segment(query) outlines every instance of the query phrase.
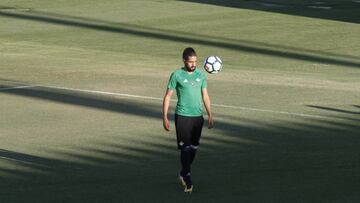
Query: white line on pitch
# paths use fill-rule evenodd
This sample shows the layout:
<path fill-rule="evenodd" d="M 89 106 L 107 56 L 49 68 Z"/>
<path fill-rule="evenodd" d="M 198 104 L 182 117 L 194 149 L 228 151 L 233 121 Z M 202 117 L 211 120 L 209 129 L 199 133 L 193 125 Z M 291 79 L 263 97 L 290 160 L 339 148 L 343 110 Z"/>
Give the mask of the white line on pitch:
<path fill-rule="evenodd" d="M 234 106 L 226 105 L 216 104 L 212 104 L 212 106 L 221 107 L 225 108 L 238 109 L 252 111 L 264 112 L 280 114 L 291 115 L 295 116 L 308 117 L 316 118 L 329 119 L 334 119 L 334 118 L 323 116 L 308 114 L 298 113 L 294 113 L 283 111 L 277 111 L 264 109 L 252 108 L 246 107 Z"/>
<path fill-rule="evenodd" d="M 109 95 L 116 96 L 130 97 L 135 98 L 145 99 L 154 100 L 158 100 L 162 101 L 162 98 L 152 97 L 148 96 L 134 95 L 121 93 L 107 92 L 103 91 L 89 90 L 73 88 L 60 87 L 56 86 L 43 86 L 39 85 L 38 87 L 50 88 L 57 89 L 73 91 L 83 92 L 97 94 Z"/>
<path fill-rule="evenodd" d="M 316 115 L 299 113 L 295 113 L 283 111 L 278 111 L 263 109 L 254 108 L 237 106 L 218 104 L 212 104 L 212 106 L 217 107 L 227 108 L 244 110 L 251 111 L 263 112 L 288 115 L 294 116 L 307 117 L 325 119 L 333 119 L 335 118 L 329 117 Z M 50 88 L 57 89 L 73 91 L 84 92 L 88 93 L 99 94 L 117 96 L 127 97 L 145 99 L 162 101 L 163 99 L 162 98 L 146 96 L 127 94 L 102 91 L 88 90 L 84 89 L 70 88 L 54 86 L 41 86 L 39 85 L 38 87 Z M 177 100 L 170 100 L 174 102 Z"/>
<path fill-rule="evenodd" d="M 33 85 L 29 86 L 20 86 L 10 87 L 4 88 L 0 88 L 0 91 L 11 90 L 16 89 L 20 89 L 29 88 L 36 87 L 36 85 Z"/>
<path fill-rule="evenodd" d="M 162 101 L 163 99 L 162 98 L 146 96 L 127 94 L 102 91 L 90 90 L 74 88 L 70 88 L 55 86 L 54 86 L 33 85 L 29 86 L 19 86 L 7 88 L 0 88 L 0 91 L 16 89 L 20 89 L 38 87 L 57 89 L 72 91 L 83 92 L 95 94 L 99 94 L 117 96 L 136 98 Z M 323 116 L 308 114 L 299 113 L 295 113 L 283 111 L 277 111 L 264 109 L 245 107 L 228 105 L 218 104 L 212 104 L 212 106 L 217 107 L 245 110 L 250 111 L 264 112 L 271 113 L 288 115 L 304 117 L 318 118 L 325 119 L 334 119 L 334 118 Z M 174 102 L 177 100 L 170 100 Z"/>

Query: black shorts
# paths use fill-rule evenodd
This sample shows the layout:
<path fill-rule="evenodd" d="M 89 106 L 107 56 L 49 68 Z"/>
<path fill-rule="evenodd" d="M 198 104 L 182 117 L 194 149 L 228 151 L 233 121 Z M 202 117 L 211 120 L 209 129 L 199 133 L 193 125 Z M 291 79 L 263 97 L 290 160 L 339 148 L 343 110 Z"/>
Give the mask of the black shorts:
<path fill-rule="evenodd" d="M 203 116 L 193 117 L 183 116 L 175 114 L 175 122 L 177 141 L 178 149 L 181 149 L 182 146 L 190 146 L 194 148 L 196 148 L 199 146 L 199 142 L 201 135 L 203 125 L 204 121 Z"/>

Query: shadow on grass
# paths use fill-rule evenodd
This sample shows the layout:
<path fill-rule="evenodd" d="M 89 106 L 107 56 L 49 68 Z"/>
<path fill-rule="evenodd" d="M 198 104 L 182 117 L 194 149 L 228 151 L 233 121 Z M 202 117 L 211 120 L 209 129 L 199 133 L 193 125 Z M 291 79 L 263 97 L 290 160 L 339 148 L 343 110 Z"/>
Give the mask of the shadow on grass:
<path fill-rule="evenodd" d="M 145 116 L 155 118 L 161 117 L 161 112 L 159 111 L 157 106 L 149 104 L 144 105 L 144 103 L 131 101 L 125 98 L 121 99 L 110 96 L 105 97 L 94 94 L 84 93 L 72 90 L 68 90 L 46 87 L 37 86 L 29 88 L 10 89 L 14 86 L 0 84 L 0 90 L 3 89 L 0 93 L 3 93 L 27 97 L 61 103 L 92 108 L 114 112 L 125 113 L 140 116 Z"/>
<path fill-rule="evenodd" d="M 178 156 L 173 138 L 153 132 L 131 137 L 124 137 L 120 135 L 114 139 L 88 141 L 80 147 L 69 150 L 57 149 L 47 150 L 45 154 L 56 155 L 57 159 L 41 157 L 0 148 L 0 197 L 3 202 L 164 202 L 194 201 L 199 202 L 323 202 L 360 202 L 358 190 L 360 186 L 359 164 L 360 128 L 357 122 L 349 120 L 336 120 L 308 119 L 288 117 L 275 124 L 269 121 L 248 119 L 232 115 L 218 117 L 215 129 L 205 130 L 198 156 L 193 168 L 195 191 L 190 197 L 182 194 L 181 188 L 177 184 Z M 139 116 L 143 118 L 157 118 L 161 129 L 160 104 L 137 103 L 133 100 L 103 97 L 96 97 L 90 94 L 81 94 L 71 91 L 61 91 L 47 88 L 5 90 L 0 93 L 87 107 L 102 110 Z M 140 139 L 145 136 L 153 139 Z"/>
<path fill-rule="evenodd" d="M 256 10 L 280 13 L 290 15 L 302 16 L 316 18 L 334 20 L 355 23 L 360 23 L 360 2 L 353 0 L 331 0 L 313 1 L 307 0 L 297 1 L 275 0 L 179 0 L 182 1 L 216 5 L 219 6 Z"/>
<path fill-rule="evenodd" d="M 314 51 L 297 49 L 283 46 L 271 45 L 249 41 L 228 39 L 203 35 L 199 35 L 180 32 L 143 27 L 124 23 L 117 23 L 97 20 L 93 19 L 77 17 L 29 10 L 25 12 L 19 11 L 8 11 L 4 10 L 0 10 L 0 16 L 4 17 L 35 21 L 45 23 L 74 27 L 96 30 L 101 31 L 125 34 L 141 37 L 163 40 L 174 42 L 180 42 L 208 46 L 222 48 L 231 50 L 251 53 L 275 57 L 290 59 L 313 62 L 327 64 L 339 65 L 347 67 L 360 68 L 360 63 L 356 60 L 360 59 L 357 57 L 332 54 L 320 51 L 318 52 Z M 276 50 L 279 48 L 284 50 Z"/>
<path fill-rule="evenodd" d="M 196 189 L 191 198 L 195 201 L 258 202 L 282 202 L 286 201 L 299 202 L 355 202 L 360 199 L 357 188 L 359 187 L 359 155 L 358 151 L 359 139 L 351 129 L 341 135 L 334 133 L 331 129 L 323 128 L 320 134 L 317 125 L 303 127 L 299 123 L 295 128 L 289 123 L 280 124 L 271 128 L 255 128 L 240 124 L 236 125 L 220 122 L 219 126 L 229 125 L 240 130 L 237 134 L 237 138 L 225 131 L 218 129 L 221 138 L 206 135 L 203 139 L 205 143 L 199 152 L 193 171 Z M 176 172 L 177 168 L 173 166 L 177 160 L 177 156 L 171 148 L 171 141 L 164 137 L 169 143 L 164 146 L 157 145 L 158 139 L 147 142 L 132 140 L 135 144 L 141 144 L 141 147 L 134 147 L 121 144 L 127 140 L 121 138 L 116 142 L 108 140 L 91 147 L 86 146 L 71 153 L 55 150 L 48 152 L 65 158 L 61 160 L 46 159 L 12 152 L 1 153 L 2 157 L 8 157 L 16 159 L 26 160 L 37 164 L 24 164 L 16 160 L 15 165 L 23 165 L 24 170 L 11 170 L 0 167 L 0 173 L 4 174 L 0 186 L 1 190 L 0 194 L 7 200 L 34 200 L 59 202 L 64 201 L 70 202 L 87 201 L 93 202 L 106 201 L 137 201 L 141 202 L 182 201 L 188 197 L 181 195 L 181 188 L 176 185 Z M 244 136 L 252 137 L 259 144 L 240 143 Z M 159 195 L 154 184 L 161 188 L 165 195 Z M 221 143 L 222 139 L 229 139 L 234 142 Z M 68 161 L 67 158 L 75 159 L 80 161 Z M 47 167 L 39 167 L 38 164 L 45 164 Z M 16 195 L 21 192 L 21 196 Z"/>

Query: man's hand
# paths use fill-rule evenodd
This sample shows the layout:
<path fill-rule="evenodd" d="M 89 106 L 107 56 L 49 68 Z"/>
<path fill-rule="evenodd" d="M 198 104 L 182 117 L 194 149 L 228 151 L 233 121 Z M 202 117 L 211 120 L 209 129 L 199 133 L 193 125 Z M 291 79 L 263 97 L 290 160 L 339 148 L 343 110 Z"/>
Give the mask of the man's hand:
<path fill-rule="evenodd" d="M 212 116 L 211 116 L 209 117 L 208 118 L 208 129 L 210 129 L 214 127 L 214 121 Z"/>
<path fill-rule="evenodd" d="M 166 131 L 170 131 L 170 129 L 169 120 L 166 118 L 164 118 L 163 121 L 163 126 Z"/>

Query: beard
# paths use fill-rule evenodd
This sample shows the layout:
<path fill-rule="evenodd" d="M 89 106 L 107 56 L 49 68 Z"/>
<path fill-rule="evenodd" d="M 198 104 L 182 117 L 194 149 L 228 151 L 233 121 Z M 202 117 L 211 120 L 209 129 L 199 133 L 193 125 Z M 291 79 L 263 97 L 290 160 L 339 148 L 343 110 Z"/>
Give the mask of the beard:
<path fill-rule="evenodd" d="M 190 72 L 194 72 L 196 68 L 196 66 L 186 66 L 187 71 Z"/>

